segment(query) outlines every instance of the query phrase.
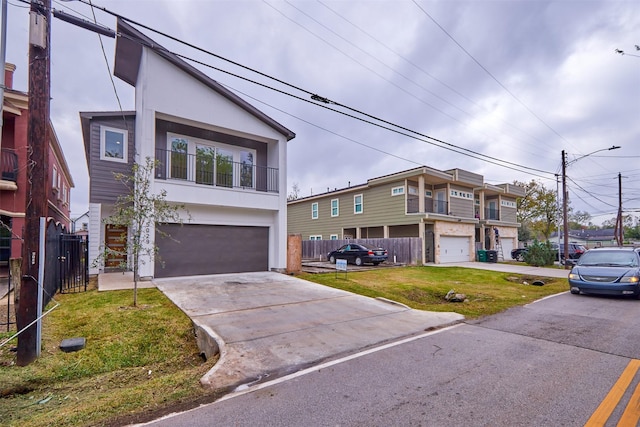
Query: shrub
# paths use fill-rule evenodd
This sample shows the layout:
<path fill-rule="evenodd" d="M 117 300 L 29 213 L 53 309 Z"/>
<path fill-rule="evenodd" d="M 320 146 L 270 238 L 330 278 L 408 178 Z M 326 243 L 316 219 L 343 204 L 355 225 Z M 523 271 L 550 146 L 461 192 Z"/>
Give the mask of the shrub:
<path fill-rule="evenodd" d="M 536 239 L 533 243 L 528 246 L 528 249 L 524 257 L 525 262 L 530 265 L 537 266 L 544 266 L 553 265 L 555 260 L 556 256 L 555 252 L 549 242 L 538 242 Z"/>

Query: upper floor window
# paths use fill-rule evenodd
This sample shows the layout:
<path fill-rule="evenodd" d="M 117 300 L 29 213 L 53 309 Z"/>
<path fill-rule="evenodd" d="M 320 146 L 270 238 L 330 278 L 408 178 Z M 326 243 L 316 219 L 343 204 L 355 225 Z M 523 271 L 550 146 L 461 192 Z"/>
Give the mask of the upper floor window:
<path fill-rule="evenodd" d="M 432 194 L 432 190 L 425 190 L 425 197 L 430 198 L 432 198 L 433 192 Z"/>
<path fill-rule="evenodd" d="M 311 211 L 312 219 L 318 219 L 318 204 L 317 202 L 313 202 L 311 206 Z"/>
<path fill-rule="evenodd" d="M 332 199 L 331 202 L 331 215 L 332 217 L 336 217 L 339 216 L 339 199 Z"/>
<path fill-rule="evenodd" d="M 127 161 L 127 149 L 128 145 L 127 138 L 127 132 L 119 129 L 112 128 L 101 126 L 100 141 L 100 159 L 126 163 Z"/>
<path fill-rule="evenodd" d="M 362 194 L 358 195 L 354 195 L 354 214 L 359 214 L 363 213 L 363 198 Z"/>
<path fill-rule="evenodd" d="M 330 240 L 338 240 L 338 235 L 336 234 L 331 234 L 330 236 Z"/>
<path fill-rule="evenodd" d="M 232 187 L 255 188 L 255 151 L 211 141 L 194 139 L 176 135 L 168 134 L 168 148 L 170 152 L 168 173 L 170 178 L 194 181 L 198 184 L 215 185 L 221 187 Z"/>
<path fill-rule="evenodd" d="M 52 187 L 55 189 L 59 189 L 58 172 L 57 168 L 54 164 L 53 168 L 52 177 Z"/>
<path fill-rule="evenodd" d="M 392 196 L 403 195 L 405 191 L 405 190 L 404 186 L 399 186 L 397 187 L 393 187 L 391 190 L 391 194 Z M 414 187 L 409 187 L 412 188 Z"/>
<path fill-rule="evenodd" d="M 517 206 L 515 201 L 501 200 L 501 206 L 512 208 L 516 208 Z"/>
<path fill-rule="evenodd" d="M 309 240 L 322 240 L 322 235 L 310 235 Z"/>

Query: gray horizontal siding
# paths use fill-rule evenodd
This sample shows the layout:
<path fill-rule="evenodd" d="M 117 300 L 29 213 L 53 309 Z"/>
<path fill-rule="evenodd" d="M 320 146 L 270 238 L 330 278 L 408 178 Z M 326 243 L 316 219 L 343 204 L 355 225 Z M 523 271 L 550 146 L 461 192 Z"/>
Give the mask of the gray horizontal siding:
<path fill-rule="evenodd" d="M 115 180 L 114 173 L 130 174 L 134 159 L 135 148 L 134 131 L 135 124 L 133 118 L 126 118 L 119 117 L 115 118 L 100 118 L 92 120 L 90 126 L 90 159 L 88 167 L 90 183 L 90 203 L 114 203 L 120 195 L 126 194 L 128 190 L 123 184 Z M 128 130 L 128 134 L 127 163 L 123 163 L 105 160 L 100 160 L 100 140 L 101 126 L 124 130 Z"/>
<path fill-rule="evenodd" d="M 333 233 L 342 238 L 342 230 L 346 228 L 363 227 L 381 227 L 387 225 L 401 225 L 417 223 L 420 219 L 415 216 L 406 216 L 405 195 L 391 196 L 391 188 L 404 185 L 404 179 L 396 182 L 368 188 L 360 188 L 353 191 L 339 194 L 332 194 L 306 201 L 288 204 L 288 232 L 302 235 L 303 240 L 308 240 L 310 235 L 321 235 L 323 239 L 329 239 Z M 363 194 L 363 214 L 354 214 L 354 196 L 358 194 Z M 339 217 L 331 217 L 331 200 L 337 198 L 339 201 Z M 312 219 L 312 203 L 318 203 L 318 219 Z"/>

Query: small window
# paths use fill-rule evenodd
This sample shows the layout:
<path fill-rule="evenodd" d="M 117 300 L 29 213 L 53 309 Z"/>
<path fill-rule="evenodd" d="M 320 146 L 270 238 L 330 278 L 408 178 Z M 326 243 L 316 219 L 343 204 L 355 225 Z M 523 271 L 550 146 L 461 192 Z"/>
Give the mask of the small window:
<path fill-rule="evenodd" d="M 88 230 L 88 223 L 82 223 L 82 230 Z"/>
<path fill-rule="evenodd" d="M 330 236 L 330 240 L 338 240 L 338 235 L 336 234 L 331 234 Z"/>
<path fill-rule="evenodd" d="M 332 199 L 331 202 L 331 217 L 335 217 L 339 216 L 339 199 Z"/>
<path fill-rule="evenodd" d="M 52 179 L 52 186 L 54 189 L 58 189 L 58 173 L 57 168 L 54 164 L 53 168 Z"/>
<path fill-rule="evenodd" d="M 405 191 L 405 190 L 404 186 L 399 186 L 397 187 L 393 187 L 391 190 L 391 194 L 392 196 L 403 195 Z"/>
<path fill-rule="evenodd" d="M 318 203 L 316 202 L 314 203 L 312 203 L 311 207 L 312 219 L 318 219 Z"/>
<path fill-rule="evenodd" d="M 100 155 L 100 159 L 103 160 L 113 161 L 125 163 L 127 162 L 127 149 L 128 145 L 127 138 L 127 132 L 119 129 L 105 127 L 101 127 L 100 148 L 101 150 Z"/>
<path fill-rule="evenodd" d="M 430 190 L 425 190 L 425 197 L 430 198 L 432 198 L 432 191 Z"/>
<path fill-rule="evenodd" d="M 322 240 L 322 236 L 320 235 L 310 235 L 309 240 Z"/>
<path fill-rule="evenodd" d="M 354 195 L 354 214 L 359 214 L 363 213 L 363 198 L 362 194 L 358 195 Z"/>

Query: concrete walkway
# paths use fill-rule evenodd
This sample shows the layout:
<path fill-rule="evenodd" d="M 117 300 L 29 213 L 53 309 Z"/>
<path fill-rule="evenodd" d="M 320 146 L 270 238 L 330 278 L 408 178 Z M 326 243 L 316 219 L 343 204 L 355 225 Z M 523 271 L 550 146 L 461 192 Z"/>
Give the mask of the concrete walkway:
<path fill-rule="evenodd" d="M 260 272 L 160 279 L 138 283 L 139 287 L 157 287 L 193 320 L 199 348 L 209 357 L 219 353 L 221 359 L 201 380 L 203 385 L 218 389 L 231 389 L 284 375 L 324 361 L 354 353 L 361 350 L 421 333 L 432 328 L 442 327 L 462 321 L 464 317 L 456 313 L 429 312 L 411 309 L 401 304 L 365 297 L 274 272 Z M 456 267 L 475 268 L 545 277 L 566 278 L 569 271 L 557 268 L 542 268 L 516 264 L 466 262 L 464 263 L 432 265 L 436 267 Z M 98 282 L 99 291 L 133 288 L 133 277 L 131 272 L 100 274 Z"/>
<path fill-rule="evenodd" d="M 414 310 L 402 305 L 365 297 L 273 272 L 258 272 L 155 280 L 157 287 L 163 292 L 192 319 L 196 327 L 200 347 L 214 351 L 217 344 L 221 359 L 201 381 L 205 386 L 228 389 L 284 375 L 318 363 L 401 338 L 419 334 L 428 329 L 452 324 L 464 320 L 463 316 L 456 313 L 439 313 Z M 205 342 L 212 337 L 214 342 Z"/>
<path fill-rule="evenodd" d="M 458 263 L 436 264 L 430 264 L 430 266 L 437 267 L 459 267 L 479 269 L 520 274 L 534 276 L 560 278 L 567 278 L 570 270 L 566 270 L 557 266 L 553 267 L 536 267 L 521 263 L 517 264 L 505 263 L 468 262 L 467 262 L 462 262 Z"/>

